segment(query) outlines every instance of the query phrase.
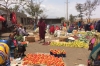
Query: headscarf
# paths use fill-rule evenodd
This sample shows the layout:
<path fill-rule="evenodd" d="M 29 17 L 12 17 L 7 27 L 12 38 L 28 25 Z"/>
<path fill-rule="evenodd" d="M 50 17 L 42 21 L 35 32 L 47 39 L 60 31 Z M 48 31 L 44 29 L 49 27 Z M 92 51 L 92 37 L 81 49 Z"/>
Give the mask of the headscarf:
<path fill-rule="evenodd" d="M 97 33 L 93 36 L 97 39 L 96 40 L 94 44 L 94 46 L 95 46 L 100 43 L 100 33 Z"/>

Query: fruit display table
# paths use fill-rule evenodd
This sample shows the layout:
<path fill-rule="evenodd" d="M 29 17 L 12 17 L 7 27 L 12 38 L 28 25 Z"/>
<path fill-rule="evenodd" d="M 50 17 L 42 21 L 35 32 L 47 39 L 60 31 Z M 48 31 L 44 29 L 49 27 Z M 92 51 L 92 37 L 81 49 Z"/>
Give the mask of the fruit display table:
<path fill-rule="evenodd" d="M 60 46 L 69 47 L 82 48 L 88 48 L 89 47 L 88 43 L 82 42 L 84 41 L 74 40 L 76 41 L 68 42 L 56 42 L 54 41 L 49 44 L 52 46 Z"/>

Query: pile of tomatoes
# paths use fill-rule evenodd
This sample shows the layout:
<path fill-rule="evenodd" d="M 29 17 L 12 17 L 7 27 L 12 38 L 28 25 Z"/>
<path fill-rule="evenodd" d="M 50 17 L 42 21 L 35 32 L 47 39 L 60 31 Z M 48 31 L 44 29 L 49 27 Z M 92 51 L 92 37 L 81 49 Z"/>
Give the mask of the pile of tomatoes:
<path fill-rule="evenodd" d="M 56 57 L 52 56 L 54 55 L 44 54 L 27 54 L 25 58 L 24 57 L 23 62 L 24 60 L 23 65 L 31 65 L 40 64 L 41 66 L 41 64 L 49 66 L 65 66 L 65 65 L 61 57 L 60 58 Z"/>

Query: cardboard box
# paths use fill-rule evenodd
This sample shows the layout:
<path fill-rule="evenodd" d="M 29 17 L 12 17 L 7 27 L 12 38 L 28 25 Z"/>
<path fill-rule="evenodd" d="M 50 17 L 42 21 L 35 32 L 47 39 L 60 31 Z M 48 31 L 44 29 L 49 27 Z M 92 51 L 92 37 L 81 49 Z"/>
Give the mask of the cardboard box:
<path fill-rule="evenodd" d="M 25 36 L 25 41 L 34 42 L 35 42 L 35 37 L 33 36 L 27 36 L 26 38 Z"/>
<path fill-rule="evenodd" d="M 59 41 L 66 41 L 68 37 L 59 37 Z"/>

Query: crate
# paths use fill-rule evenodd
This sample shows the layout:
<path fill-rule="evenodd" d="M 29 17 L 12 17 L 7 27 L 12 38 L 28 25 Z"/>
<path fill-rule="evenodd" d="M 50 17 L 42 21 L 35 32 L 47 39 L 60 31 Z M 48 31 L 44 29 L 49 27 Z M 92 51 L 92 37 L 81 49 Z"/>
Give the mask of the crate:
<path fill-rule="evenodd" d="M 26 38 L 25 36 L 25 41 L 34 42 L 35 42 L 35 37 L 33 36 L 27 36 Z"/>
<path fill-rule="evenodd" d="M 66 41 L 68 37 L 59 37 L 59 41 Z"/>

